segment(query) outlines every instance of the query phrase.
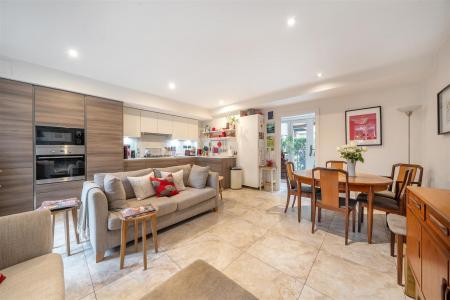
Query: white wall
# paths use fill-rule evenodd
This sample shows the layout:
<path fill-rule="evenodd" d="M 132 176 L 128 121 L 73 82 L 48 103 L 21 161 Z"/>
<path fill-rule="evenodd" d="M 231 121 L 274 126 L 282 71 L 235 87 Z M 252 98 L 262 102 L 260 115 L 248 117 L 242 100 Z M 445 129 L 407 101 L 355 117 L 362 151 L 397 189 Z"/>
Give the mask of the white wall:
<path fill-rule="evenodd" d="M 450 188 L 450 134 L 442 135 L 437 135 L 437 93 L 450 83 L 450 38 L 441 48 L 438 52 L 435 59 L 435 68 L 428 81 L 425 82 L 425 87 L 423 121 L 420 126 L 422 130 L 420 144 L 423 158 L 422 159 L 426 172 L 425 184 L 433 187 L 444 188 Z"/>
<path fill-rule="evenodd" d="M 324 165 L 327 160 L 339 159 L 336 147 L 345 143 L 345 110 L 349 110 L 374 106 L 382 106 L 382 130 L 383 146 L 370 146 L 365 156 L 366 163 L 357 165 L 357 171 L 385 175 L 390 174 L 392 164 L 399 162 L 407 162 L 407 117 L 396 109 L 402 107 L 422 103 L 424 89 L 422 83 L 397 87 L 393 87 L 383 90 L 371 90 L 350 95 L 333 98 L 300 103 L 265 110 L 265 112 L 273 110 L 275 115 L 276 127 L 275 142 L 275 155 L 280 165 L 280 133 L 281 117 L 316 112 L 317 150 L 317 165 Z M 416 111 L 412 118 L 412 142 L 411 161 L 421 163 L 421 152 L 419 145 L 420 128 L 421 124 L 419 122 L 422 111 Z"/>
<path fill-rule="evenodd" d="M 49 68 L 21 61 L 14 60 L 0 56 L 0 77 L 66 90 L 94 96 L 117 100 L 125 102 L 128 106 L 155 111 L 202 120 L 211 118 L 210 112 L 206 109 L 201 107 L 168 99 L 138 91 L 75 75 Z"/>

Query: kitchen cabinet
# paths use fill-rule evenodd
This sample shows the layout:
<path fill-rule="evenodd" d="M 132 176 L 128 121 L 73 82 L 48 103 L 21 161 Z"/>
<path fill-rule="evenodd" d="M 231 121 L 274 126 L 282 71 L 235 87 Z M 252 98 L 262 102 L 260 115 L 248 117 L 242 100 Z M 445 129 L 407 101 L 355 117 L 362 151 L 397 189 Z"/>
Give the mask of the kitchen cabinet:
<path fill-rule="evenodd" d="M 123 109 L 123 135 L 127 137 L 140 137 L 141 135 L 141 110 L 125 107 Z"/>
<path fill-rule="evenodd" d="M 123 170 L 123 133 L 124 129 L 123 122 L 123 102 L 106 99 L 96 97 L 86 96 L 86 144 L 87 178 L 92 179 L 94 174 L 98 172 L 114 172 Z"/>
<path fill-rule="evenodd" d="M 164 114 L 158 114 L 158 123 L 157 121 L 158 127 L 158 133 L 160 134 L 164 134 L 171 135 L 173 132 L 173 124 L 172 120 L 173 116 L 168 115 Z"/>
<path fill-rule="evenodd" d="M 198 122 L 197 120 L 188 119 L 188 124 L 187 128 L 188 128 L 187 138 L 190 140 L 198 140 L 199 137 Z"/>
<path fill-rule="evenodd" d="M 36 185 L 35 189 L 36 197 L 36 207 L 40 207 L 43 201 L 65 199 L 75 197 L 81 200 L 81 194 L 84 181 L 69 181 L 67 182 L 62 182 Z"/>
<path fill-rule="evenodd" d="M 183 140 L 187 139 L 188 135 L 188 127 L 186 123 L 185 122 L 186 119 L 181 117 L 173 117 L 173 129 L 172 138 L 175 139 Z"/>
<path fill-rule="evenodd" d="M 231 173 L 230 171 L 232 167 L 236 166 L 236 158 L 232 157 L 196 157 L 195 164 L 202 166 L 210 166 L 210 171 L 217 172 L 224 177 L 223 188 L 226 189 L 230 187 L 231 183 Z"/>
<path fill-rule="evenodd" d="M 407 259 L 412 271 L 416 284 L 416 299 L 447 299 L 450 294 L 449 281 L 450 241 L 450 190 L 444 190 L 416 187 L 408 187 L 407 196 Z"/>
<path fill-rule="evenodd" d="M 44 125 L 64 127 L 75 128 L 84 128 L 84 96 L 80 94 L 54 89 L 36 86 L 34 89 L 35 107 L 35 121 L 36 125 Z"/>
<path fill-rule="evenodd" d="M 154 112 L 146 111 L 142 110 L 140 113 L 140 119 L 141 117 L 140 124 L 140 132 L 145 133 L 157 133 L 158 131 L 158 114 Z"/>
<path fill-rule="evenodd" d="M 0 178 L 0 216 L 34 210 L 33 191 L 33 155 L 33 87 L 32 85 L 4 79 L 0 79 Z"/>

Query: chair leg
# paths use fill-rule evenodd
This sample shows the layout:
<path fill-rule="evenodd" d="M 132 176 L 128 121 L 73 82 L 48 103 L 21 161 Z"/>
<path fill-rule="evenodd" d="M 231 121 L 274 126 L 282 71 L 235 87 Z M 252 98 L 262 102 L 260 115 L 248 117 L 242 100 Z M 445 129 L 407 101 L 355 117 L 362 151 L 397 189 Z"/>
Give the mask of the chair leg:
<path fill-rule="evenodd" d="M 290 196 L 291 196 L 290 192 L 288 192 L 287 197 L 286 206 L 284 212 L 285 213 L 286 213 L 289 206 L 290 200 Z"/>
<path fill-rule="evenodd" d="M 360 203 L 359 201 L 358 204 L 358 232 L 361 232 L 361 225 L 363 221 L 362 218 L 362 214 L 364 213 L 364 209 Z"/>
<path fill-rule="evenodd" d="M 312 208 L 311 206 L 312 212 L 312 220 L 311 218 L 312 226 L 312 233 L 314 233 L 315 224 L 316 210 L 316 205 L 314 201 L 312 203 Z"/>
<path fill-rule="evenodd" d="M 355 206 L 352 210 L 352 231 L 355 232 L 356 215 L 356 208 Z"/>
<path fill-rule="evenodd" d="M 349 222 L 350 214 L 348 210 L 345 214 L 345 245 L 348 245 L 348 236 L 349 226 Z"/>
<path fill-rule="evenodd" d="M 298 221 L 300 224 L 301 220 L 301 206 L 302 208 L 301 203 L 301 196 L 298 196 L 299 200 L 298 201 L 298 206 L 297 204 L 298 208 Z"/>
<path fill-rule="evenodd" d="M 295 195 L 294 193 L 294 200 L 293 198 L 292 209 L 294 207 L 297 197 L 296 193 Z"/>
<path fill-rule="evenodd" d="M 390 242 L 390 255 L 393 257 L 395 257 L 394 251 L 395 245 L 395 235 L 392 231 L 391 233 Z"/>
<path fill-rule="evenodd" d="M 402 281 L 403 261 L 403 249 L 404 237 L 401 235 L 396 235 L 397 243 L 397 281 L 399 285 L 402 285 Z"/>

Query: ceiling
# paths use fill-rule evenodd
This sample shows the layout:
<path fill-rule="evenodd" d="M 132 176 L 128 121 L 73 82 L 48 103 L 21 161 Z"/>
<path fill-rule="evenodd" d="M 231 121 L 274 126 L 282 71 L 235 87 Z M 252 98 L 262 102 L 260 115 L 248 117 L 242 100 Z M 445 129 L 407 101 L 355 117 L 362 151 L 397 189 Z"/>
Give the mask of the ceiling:
<path fill-rule="evenodd" d="M 242 103 L 294 87 L 318 84 L 352 74 L 395 64 L 432 53 L 449 37 L 450 21 L 450 1 L 367 0 L 355 1 L 219 1 L 184 1 L 0 1 L 0 55 L 83 76 L 108 83 L 215 110 L 231 104 Z M 68 58 L 67 51 L 70 47 L 76 49 L 80 56 L 76 59 Z M 295 17 L 296 23 L 292 28 L 285 23 L 289 17 Z M 167 85 L 172 81 L 176 84 L 176 89 L 170 90 Z M 322 78 L 317 77 L 318 72 L 323 74 Z"/>

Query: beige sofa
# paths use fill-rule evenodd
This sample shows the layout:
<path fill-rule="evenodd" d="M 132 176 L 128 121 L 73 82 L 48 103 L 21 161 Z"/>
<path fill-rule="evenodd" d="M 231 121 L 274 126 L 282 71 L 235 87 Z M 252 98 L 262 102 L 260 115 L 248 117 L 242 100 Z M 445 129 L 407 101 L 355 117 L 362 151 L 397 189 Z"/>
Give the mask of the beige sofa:
<path fill-rule="evenodd" d="M 220 205 L 218 175 L 216 172 L 209 172 L 206 187 L 202 189 L 191 188 L 187 184 L 191 168 L 190 164 L 157 169 L 162 171 L 173 172 L 183 169 L 184 173 L 184 182 L 187 188 L 177 195 L 170 197 L 158 197 L 154 196 L 143 200 L 136 200 L 133 189 L 126 176 L 132 177 L 143 176 L 153 171 L 153 169 L 146 169 L 135 171 L 112 173 L 111 174 L 121 179 L 127 196 L 127 206 L 134 207 L 151 204 L 158 209 L 158 229 L 164 228 L 202 213 L 209 211 L 216 210 Z M 86 195 L 88 214 L 89 234 L 90 242 L 96 254 L 96 261 L 99 262 L 103 260 L 106 250 L 120 245 L 120 235 L 121 221 L 119 217 L 118 212 L 109 210 L 107 198 L 103 190 L 103 181 L 107 173 L 94 174 L 94 182 L 85 182 L 82 193 Z M 128 229 L 127 236 L 129 241 L 133 240 L 134 234 L 134 230 L 131 225 Z M 151 233 L 151 226 L 147 226 L 148 230 L 147 234 Z M 139 236 L 142 237 L 141 229 L 139 227 Z"/>
<path fill-rule="evenodd" d="M 50 210 L 28 212 L 6 216 L 0 218 L 0 272 L 6 276 L 6 280 L 0 284 L 0 299 L 64 299 L 65 288 L 64 287 L 64 274 L 62 258 L 59 254 L 51 253 L 53 247 L 52 224 Z"/>

